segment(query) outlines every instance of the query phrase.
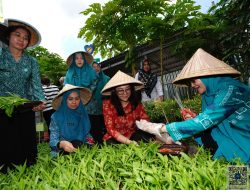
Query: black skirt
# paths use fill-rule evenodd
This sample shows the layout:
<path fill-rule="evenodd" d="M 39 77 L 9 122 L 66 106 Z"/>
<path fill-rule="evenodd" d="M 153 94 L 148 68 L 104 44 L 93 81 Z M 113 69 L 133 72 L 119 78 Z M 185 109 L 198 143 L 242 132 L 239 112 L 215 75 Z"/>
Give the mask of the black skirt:
<path fill-rule="evenodd" d="M 95 143 L 102 144 L 103 142 L 103 137 L 107 131 L 106 130 L 104 119 L 103 115 L 90 115 L 89 113 L 90 124 L 91 122 L 91 128 L 90 133 L 94 139 L 95 141 Z"/>
<path fill-rule="evenodd" d="M 3 110 L 0 110 L 0 140 L 1 148 L 0 165 L 4 167 L 1 168 L 1 172 L 6 173 L 8 168 L 12 169 L 16 165 L 22 165 L 26 162 L 27 167 L 36 163 L 37 155 L 36 133 L 35 118 L 35 113 L 31 110 L 20 111 L 15 110 L 11 117 L 9 117 L 5 114 Z"/>

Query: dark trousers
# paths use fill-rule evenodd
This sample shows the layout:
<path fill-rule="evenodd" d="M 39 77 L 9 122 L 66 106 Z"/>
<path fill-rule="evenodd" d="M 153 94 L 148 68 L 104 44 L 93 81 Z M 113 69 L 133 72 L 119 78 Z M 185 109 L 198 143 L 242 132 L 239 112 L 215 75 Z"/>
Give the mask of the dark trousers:
<path fill-rule="evenodd" d="M 0 143 L 1 147 L 0 166 L 4 166 L 1 168 L 1 172 L 6 173 L 8 168 L 14 168 L 13 164 L 16 165 L 23 165 L 26 160 L 27 167 L 36 163 L 37 155 L 36 133 L 35 120 L 35 113 L 31 110 L 23 112 L 19 111 L 15 111 L 12 115 L 12 117 L 8 117 L 1 109 L 0 112 Z"/>
<path fill-rule="evenodd" d="M 137 129 L 135 133 L 131 136 L 130 140 L 136 141 L 137 142 L 141 141 L 145 142 L 149 142 L 151 140 L 155 140 L 155 136 L 151 134 L 145 132 L 139 129 Z M 108 140 L 107 139 L 106 144 L 119 144 L 121 143 L 116 140 L 117 139 L 112 138 Z"/>
<path fill-rule="evenodd" d="M 101 144 L 103 143 L 103 136 L 105 135 L 106 131 L 105 122 L 104 124 L 104 119 L 103 115 L 90 115 L 89 113 L 90 124 L 91 122 L 91 128 L 90 133 L 94 139 L 96 143 Z"/>

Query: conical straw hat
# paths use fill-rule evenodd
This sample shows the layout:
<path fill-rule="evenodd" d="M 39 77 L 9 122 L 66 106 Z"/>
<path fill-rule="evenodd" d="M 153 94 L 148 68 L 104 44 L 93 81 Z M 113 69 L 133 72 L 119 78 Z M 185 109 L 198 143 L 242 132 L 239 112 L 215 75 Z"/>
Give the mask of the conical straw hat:
<path fill-rule="evenodd" d="M 132 84 L 135 86 L 135 90 L 140 90 L 145 87 L 144 86 L 143 83 L 128 75 L 120 71 L 118 71 L 109 81 L 104 87 L 101 92 L 102 94 L 107 96 L 112 94 L 111 93 L 112 88 L 116 87 L 121 85 Z"/>
<path fill-rule="evenodd" d="M 216 58 L 210 54 L 204 51 L 203 49 L 199 48 L 187 63 L 178 75 L 173 82 L 173 84 L 180 85 L 186 85 L 187 83 L 187 79 L 200 77 L 204 76 L 219 75 L 228 75 L 235 76 L 235 77 L 240 75 L 240 72 L 239 72 L 224 62 Z"/>
<path fill-rule="evenodd" d="M 72 63 L 73 58 L 75 54 L 79 53 L 83 54 L 88 64 L 92 64 L 93 60 L 94 60 L 92 55 L 86 52 L 82 51 L 78 51 L 73 53 L 67 58 L 66 62 L 69 67 Z"/>
<path fill-rule="evenodd" d="M 23 26 L 29 30 L 31 34 L 31 38 L 29 43 L 28 46 L 30 49 L 33 48 L 37 47 L 40 44 L 41 40 L 41 36 L 38 30 L 33 26 L 25 22 L 20 20 L 14 19 L 9 18 L 8 20 L 7 18 L 8 27 L 13 26 L 19 26 L 19 25 Z"/>
<path fill-rule="evenodd" d="M 54 99 L 53 98 L 52 105 L 53 109 L 57 110 L 59 107 L 61 103 L 63 95 L 62 97 L 62 95 L 66 92 L 73 89 L 79 89 L 80 91 L 80 97 L 83 104 L 85 105 L 90 101 L 92 94 L 90 90 L 86 88 L 72 85 L 70 84 L 65 84 L 65 86 L 63 88 Z"/>

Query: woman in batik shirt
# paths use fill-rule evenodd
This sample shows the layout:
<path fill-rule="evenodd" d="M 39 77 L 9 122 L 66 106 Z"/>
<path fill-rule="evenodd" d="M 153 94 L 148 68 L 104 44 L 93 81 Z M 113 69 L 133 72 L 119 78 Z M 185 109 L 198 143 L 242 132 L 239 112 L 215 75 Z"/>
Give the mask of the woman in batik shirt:
<path fill-rule="evenodd" d="M 120 71 L 118 71 L 110 80 L 105 86 L 102 91 L 102 95 L 110 95 L 109 99 L 103 101 L 103 111 L 105 124 L 107 132 L 102 139 L 108 144 L 114 144 L 119 143 L 130 144 L 132 143 L 137 144 L 137 142 L 142 140 L 147 142 L 151 139 L 154 139 L 154 136 L 146 133 L 136 128 L 135 121 L 142 119 L 149 120 L 149 118 L 145 111 L 144 107 L 140 101 L 137 97 L 135 91 L 143 88 L 143 84 L 139 81 L 128 75 Z"/>
<path fill-rule="evenodd" d="M 40 79 L 39 69 L 37 60 L 25 53 L 26 48 L 38 45 L 40 42 L 40 36 L 38 32 L 35 28 L 28 24 L 17 20 L 9 19 L 8 22 L 8 26 L 5 31 L 6 39 L 8 46 L 7 48 L 0 48 L 0 96 L 10 96 L 10 93 L 18 95 L 23 98 L 34 101 L 43 101 L 45 100 Z M 21 109 L 19 110 L 15 109 L 12 117 L 8 117 L 4 112 L 4 110 L 0 110 L 0 119 L 1 123 L 0 128 L 0 141 L 1 147 L 0 168 L 3 164 L 1 171 L 6 172 L 8 167 L 12 168 L 13 164 L 17 165 L 26 163 L 28 166 L 34 164 L 36 161 L 37 153 L 35 119 L 35 112 L 44 109 L 44 102 L 38 106 L 28 109 Z"/>
<path fill-rule="evenodd" d="M 85 144 L 90 145 L 93 143 L 92 138 L 89 133 L 90 129 L 90 123 L 89 118 L 84 106 L 88 103 L 91 97 L 91 92 L 86 88 L 75 86 L 68 84 L 67 83 L 54 99 L 52 103 L 53 109 L 56 110 L 53 114 L 51 118 L 51 122 L 49 127 L 51 132 L 50 137 L 51 156 L 55 157 L 59 155 L 59 153 L 63 154 L 67 154 L 75 152 L 81 145 Z"/>
<path fill-rule="evenodd" d="M 234 161 L 235 159 L 239 159 L 243 162 L 250 164 L 250 87 L 231 77 L 240 76 L 240 73 L 225 63 L 219 60 L 201 49 L 199 48 L 177 77 L 173 83 L 183 85 L 190 84 L 202 97 L 202 112 L 194 118 L 190 118 L 190 114 L 182 115 L 187 121 L 170 123 L 165 125 L 149 123 L 146 126 L 144 121 L 137 122 L 139 128 L 152 134 L 161 132 L 162 133 L 168 133 L 174 141 L 180 140 L 188 137 L 195 136 L 196 141 L 210 151 L 214 158 L 224 158 L 228 161 Z M 141 122 L 145 125 L 140 126 Z"/>

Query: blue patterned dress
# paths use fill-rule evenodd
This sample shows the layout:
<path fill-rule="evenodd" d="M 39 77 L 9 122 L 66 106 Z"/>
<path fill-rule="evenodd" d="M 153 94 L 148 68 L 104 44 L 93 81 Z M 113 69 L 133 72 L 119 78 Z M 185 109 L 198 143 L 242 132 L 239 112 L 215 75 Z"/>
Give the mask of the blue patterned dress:
<path fill-rule="evenodd" d="M 205 85 L 207 90 L 202 96 L 202 113 L 193 119 L 181 122 L 176 122 L 166 125 L 166 129 L 175 141 L 192 136 L 197 134 L 196 141 L 202 145 L 204 144 L 199 135 L 204 131 L 211 130 L 211 135 L 213 139 L 217 143 L 218 147 L 213 157 L 214 158 L 220 158 L 224 157 L 227 161 L 232 161 L 236 158 L 240 158 L 242 162 L 250 163 L 250 88 L 242 83 L 229 77 L 209 77 L 205 78 L 200 78 Z"/>
<path fill-rule="evenodd" d="M 77 92 L 80 97 L 80 91 L 75 89 L 65 92 L 62 99 L 61 104 L 56 112 L 52 114 L 50 126 L 49 127 L 51 132 L 50 135 L 50 141 L 51 153 L 52 157 L 58 156 L 60 150 L 57 146 L 60 141 L 65 140 L 71 142 L 75 140 L 81 141 L 83 143 L 88 144 L 88 142 L 87 138 L 92 138 L 89 134 L 90 128 L 90 123 L 87 112 L 86 111 L 84 106 L 81 101 L 77 109 L 70 109 L 67 105 L 67 99 L 69 95 L 73 92 Z"/>

